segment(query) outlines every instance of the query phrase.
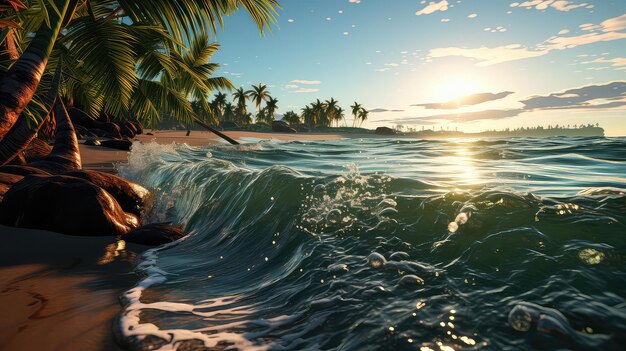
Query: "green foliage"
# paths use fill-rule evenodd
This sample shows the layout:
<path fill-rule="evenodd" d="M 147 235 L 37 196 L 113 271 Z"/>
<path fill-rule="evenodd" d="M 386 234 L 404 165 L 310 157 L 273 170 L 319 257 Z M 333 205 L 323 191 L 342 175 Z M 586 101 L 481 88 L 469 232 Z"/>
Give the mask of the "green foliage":
<path fill-rule="evenodd" d="M 66 99 L 96 118 L 103 110 L 115 117 L 137 117 L 151 126 L 165 114 L 189 123 L 198 117 L 212 123 L 217 122 L 216 111 L 209 106 L 206 98 L 216 89 L 234 89 L 232 82 L 225 77 L 213 77 L 220 65 L 210 61 L 220 46 L 216 43 L 211 43 L 209 38 L 223 23 L 223 18 L 241 10 L 246 11 L 262 33 L 274 23 L 279 5 L 275 0 L 91 0 L 78 2 L 77 8 L 56 39 L 49 63 L 37 93 L 41 95 L 49 89 L 46 77 L 51 77 L 55 66 L 60 63 L 65 73 L 60 92 Z M 13 36 L 20 52 L 31 42 L 34 33 L 42 22 L 49 23 L 53 17 L 50 11 L 57 11 L 57 4 L 67 4 L 70 0 L 7 0 L 0 3 L 0 22 L 4 28 L 0 31 L 0 44 L 4 41 L 10 28 L 14 30 Z M 0 75 L 10 67 L 13 62 L 0 62 Z M 239 109 L 242 121 L 248 112 Z M 25 110 L 26 115 L 33 114 Z"/>

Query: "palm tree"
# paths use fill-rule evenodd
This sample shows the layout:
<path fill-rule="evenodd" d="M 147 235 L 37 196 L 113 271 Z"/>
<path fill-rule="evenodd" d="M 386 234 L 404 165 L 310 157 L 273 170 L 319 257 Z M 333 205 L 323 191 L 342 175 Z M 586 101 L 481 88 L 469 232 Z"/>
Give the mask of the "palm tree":
<path fill-rule="evenodd" d="M 315 122 L 314 117 L 313 110 L 311 106 L 308 105 L 301 109 L 303 122 L 311 127 L 314 126 Z"/>
<path fill-rule="evenodd" d="M 282 119 L 284 121 L 287 123 L 288 123 L 293 126 L 298 125 L 300 122 L 300 117 L 293 111 L 289 111 L 285 113 Z"/>
<path fill-rule="evenodd" d="M 232 103 L 226 103 L 224 107 L 223 117 L 223 121 L 229 121 L 231 122 L 235 120 L 236 116 L 236 114 L 234 106 L 233 107 Z"/>
<path fill-rule="evenodd" d="M 269 124 L 274 121 L 274 115 L 276 111 L 278 108 L 278 99 L 272 97 L 271 96 L 267 102 L 267 103 L 265 108 L 267 113 L 265 115 L 266 122 Z"/>
<path fill-rule="evenodd" d="M 260 112 L 262 103 L 270 98 L 269 92 L 267 90 L 267 86 L 260 83 L 257 86 L 253 85 L 251 90 L 247 91 L 246 93 L 253 102 L 254 102 L 258 112 Z"/>
<path fill-rule="evenodd" d="M 340 107 L 337 107 L 336 112 L 336 117 L 337 127 L 339 127 L 339 123 L 343 118 L 344 122 L 344 126 L 345 124 L 345 118 L 344 109 Z"/>
<path fill-rule="evenodd" d="M 353 127 L 355 127 L 357 119 L 359 118 L 359 113 L 363 107 L 361 106 L 363 105 L 356 103 L 358 102 L 354 102 L 354 105 L 350 106 L 352 110 L 352 114 L 354 117 L 353 123 Z"/>
<path fill-rule="evenodd" d="M 212 102 L 212 106 L 218 111 L 219 115 L 219 117 L 223 117 L 225 111 L 225 107 L 227 102 L 226 99 L 227 95 L 221 92 L 217 92 L 219 93 L 216 93 Z"/>
<path fill-rule="evenodd" d="M 336 119 L 338 105 L 338 101 L 333 98 L 329 99 L 331 100 L 326 100 L 324 104 L 325 106 L 325 115 L 327 119 L 328 126 L 330 126 Z"/>
<path fill-rule="evenodd" d="M 359 125 L 360 128 L 363 123 L 363 122 L 368 119 L 368 115 L 369 113 L 366 109 L 362 108 L 361 109 L 359 112 L 358 117 L 359 117 L 361 121 Z"/>
<path fill-rule="evenodd" d="M 5 137 L 33 99 L 44 76 L 51 76 L 60 62 L 64 68 L 68 62 L 74 62 L 72 69 L 80 70 L 84 79 L 77 84 L 87 88 L 84 99 L 90 99 L 97 105 L 104 106 L 106 112 L 121 114 L 130 112 L 134 94 L 139 90 L 149 90 L 156 91 L 154 84 L 142 84 L 151 80 L 142 81 L 135 69 L 139 58 L 134 49 L 143 45 L 144 34 L 150 31 L 153 38 L 160 35 L 162 43 L 168 37 L 170 42 L 191 43 L 196 34 L 214 32 L 223 22 L 223 17 L 243 8 L 247 11 L 262 33 L 274 20 L 278 5 L 276 0 L 235 0 L 229 1 L 207 0 L 203 1 L 183 0 L 127 0 L 123 1 L 101 0 L 80 1 L 75 0 L 26 1 L 29 11 L 23 15 L 15 13 L 21 9 L 7 10 L 6 6 L 0 7 L 0 21 L 14 23 L 13 32 L 17 27 L 19 32 L 11 36 L 23 50 L 21 55 L 0 78 L 0 139 Z M 182 106 L 181 93 L 171 90 L 160 98 L 162 105 Z M 31 111 L 40 110 L 44 113 L 29 113 L 25 114 L 37 118 L 35 128 L 53 107 L 42 105 L 39 101 L 33 101 L 34 105 Z M 161 45 L 160 50 L 153 51 L 153 55 L 164 66 L 168 66 L 169 52 L 168 45 Z M 5 159 L 13 155 L 0 146 L 0 164 L 5 164 Z M 9 37 L 4 32 L 0 37 L 0 45 Z M 188 100 L 184 109 L 188 112 L 193 112 Z M 65 84 L 58 89 L 72 88 L 71 84 Z M 53 50 L 63 55 L 53 55 Z M 10 0 L 11 5 L 20 1 Z M 157 106 L 151 106 L 153 111 L 157 110 Z M 179 79 L 185 76 L 178 72 Z M 68 89 L 73 92 L 79 89 Z"/>
<path fill-rule="evenodd" d="M 243 124 L 243 118 L 247 113 L 247 109 L 246 104 L 248 97 L 248 96 L 243 87 L 239 87 L 241 88 L 236 89 L 232 95 L 237 107 L 237 117 L 242 124 Z"/>
<path fill-rule="evenodd" d="M 325 108 L 324 103 L 323 103 L 318 99 L 313 103 L 311 104 L 312 114 L 312 122 L 313 122 L 311 126 L 313 128 L 317 125 L 327 126 L 326 125 Z"/>

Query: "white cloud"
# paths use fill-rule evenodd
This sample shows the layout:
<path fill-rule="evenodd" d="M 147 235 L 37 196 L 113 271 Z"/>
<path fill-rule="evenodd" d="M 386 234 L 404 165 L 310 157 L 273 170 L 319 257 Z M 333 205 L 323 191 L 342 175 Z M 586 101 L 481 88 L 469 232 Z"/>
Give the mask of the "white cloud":
<path fill-rule="evenodd" d="M 295 94 L 302 93 L 310 93 L 319 92 L 319 89 L 313 88 L 300 88 L 300 89 L 289 92 Z"/>
<path fill-rule="evenodd" d="M 611 63 L 611 66 L 618 67 L 622 67 L 626 66 L 626 58 L 619 58 L 609 59 L 601 58 L 597 58 L 597 59 L 590 61 L 582 62 L 582 64 L 601 63 Z"/>
<path fill-rule="evenodd" d="M 293 80 L 289 83 L 293 83 L 307 85 L 317 85 L 321 84 L 321 81 L 315 80 Z"/>
<path fill-rule="evenodd" d="M 298 85 L 293 84 L 289 84 L 285 86 L 285 88 L 290 89 L 295 89 L 299 87 Z"/>
<path fill-rule="evenodd" d="M 478 15 L 475 13 L 471 13 L 473 14 L 468 15 L 468 18 L 472 19 L 477 17 Z"/>
<path fill-rule="evenodd" d="M 605 32 L 615 31 L 619 31 L 625 29 L 626 29 L 626 14 L 624 14 L 624 15 L 606 20 L 601 23 L 602 29 Z"/>
<path fill-rule="evenodd" d="M 559 31 L 558 34 L 558 35 L 562 35 L 567 34 L 570 32 L 568 29 L 563 29 Z"/>
<path fill-rule="evenodd" d="M 439 21 L 446 23 L 444 22 L 448 22 L 451 20 L 447 18 L 444 18 Z"/>
<path fill-rule="evenodd" d="M 626 28 L 626 14 L 621 16 L 605 20 L 600 25 L 590 24 L 581 25 L 581 28 L 590 32 L 576 36 L 552 36 L 542 43 L 537 45 L 533 48 L 526 48 L 518 44 L 514 44 L 490 48 L 484 46 L 477 48 L 463 48 L 457 47 L 439 48 L 431 49 L 429 53 L 430 57 L 462 56 L 479 60 L 478 66 L 487 66 L 499 63 L 535 57 L 543 56 L 554 50 L 561 50 L 575 48 L 577 46 L 622 39 L 626 39 L 626 33 L 618 31 Z M 494 29 L 485 27 L 485 31 L 502 31 L 507 30 L 501 27 Z"/>
<path fill-rule="evenodd" d="M 288 19 L 289 24 L 290 23 L 293 23 L 295 21 L 292 19 Z"/>
<path fill-rule="evenodd" d="M 534 8 L 538 10 L 545 10 L 550 7 L 559 11 L 563 11 L 567 12 L 573 9 L 582 8 L 593 8 L 593 6 L 586 3 L 577 4 L 571 1 L 567 0 L 529 0 L 531 1 L 519 2 L 515 2 L 510 4 L 511 7 L 522 7 L 528 9 Z"/>
<path fill-rule="evenodd" d="M 476 66 L 487 66 L 505 62 L 528 58 L 541 56 L 547 54 L 547 51 L 532 51 L 518 44 L 509 45 L 491 48 L 483 46 L 479 48 L 473 48 L 473 49 L 454 47 L 440 48 L 433 49 L 429 51 L 429 56 L 435 58 L 453 56 L 461 56 L 476 59 L 480 61 Z"/>
<path fill-rule="evenodd" d="M 360 0 L 349 0 L 349 3 L 358 4 L 362 1 Z"/>
<path fill-rule="evenodd" d="M 417 12 L 416 13 L 417 16 L 431 14 L 438 11 L 444 11 L 448 10 L 449 6 L 448 2 L 447 0 L 443 0 L 439 2 L 431 2 L 425 7 Z"/>

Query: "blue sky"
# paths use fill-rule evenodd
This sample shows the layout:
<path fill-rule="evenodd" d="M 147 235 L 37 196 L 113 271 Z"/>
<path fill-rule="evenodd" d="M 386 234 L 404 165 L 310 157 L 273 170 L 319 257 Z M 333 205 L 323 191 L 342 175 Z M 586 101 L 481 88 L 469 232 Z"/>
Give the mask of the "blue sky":
<path fill-rule="evenodd" d="M 458 129 L 468 132 L 539 125 L 600 123 L 610 135 L 626 135 L 626 0 L 536 0 L 524 1 L 502 0 L 282 0 L 278 21 L 271 32 L 262 37 L 247 15 L 238 14 L 226 19 L 225 29 L 216 36 L 222 47 L 214 61 L 224 64 L 220 72 L 240 87 L 261 82 L 269 85 L 271 94 L 279 99 L 280 113 L 290 110 L 298 111 L 312 100 L 334 97 L 346 111 L 355 100 L 371 111 L 367 127 L 399 124 L 417 128 Z"/>

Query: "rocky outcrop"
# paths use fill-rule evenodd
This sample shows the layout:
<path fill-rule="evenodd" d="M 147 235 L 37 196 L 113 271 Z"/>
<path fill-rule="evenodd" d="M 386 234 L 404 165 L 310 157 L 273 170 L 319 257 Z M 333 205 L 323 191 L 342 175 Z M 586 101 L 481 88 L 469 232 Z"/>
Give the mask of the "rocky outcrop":
<path fill-rule="evenodd" d="M 175 227 L 168 223 L 157 223 L 153 224 L 149 224 L 133 230 L 121 237 L 121 238 L 127 242 L 153 246 L 166 244 L 178 240 L 184 236 L 183 229 L 180 227 Z"/>
<path fill-rule="evenodd" d="M 48 230 L 71 235 L 93 236 L 124 235 L 139 225 L 138 219 L 135 215 L 124 212 L 122 208 L 112 196 L 101 188 L 85 180 L 67 176 L 55 176 L 29 175 L 13 184 L 5 194 L 0 206 L 0 224 L 17 227 Z"/>
<path fill-rule="evenodd" d="M 99 142 L 101 146 L 115 149 L 127 151 L 131 151 L 130 150 L 132 146 L 132 142 L 124 139 L 120 140 L 112 139 L 114 140 L 104 140 Z"/>
<path fill-rule="evenodd" d="M 115 198 L 124 211 L 136 215 L 140 220 L 145 211 L 149 208 L 150 203 L 150 192 L 142 186 L 136 183 L 114 175 L 106 173 L 88 170 L 81 170 L 63 174 L 67 176 L 83 179 L 103 189 Z"/>
<path fill-rule="evenodd" d="M 282 121 L 273 121 L 271 127 L 272 127 L 272 131 L 276 132 L 285 133 L 297 133 L 297 131 L 293 128 L 289 126 L 286 122 Z"/>

